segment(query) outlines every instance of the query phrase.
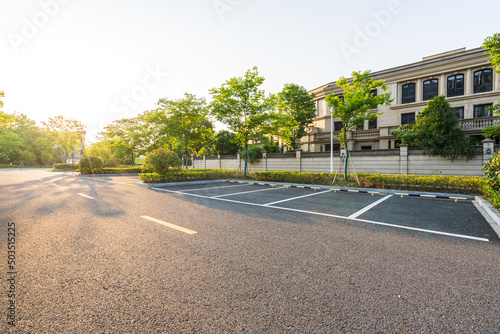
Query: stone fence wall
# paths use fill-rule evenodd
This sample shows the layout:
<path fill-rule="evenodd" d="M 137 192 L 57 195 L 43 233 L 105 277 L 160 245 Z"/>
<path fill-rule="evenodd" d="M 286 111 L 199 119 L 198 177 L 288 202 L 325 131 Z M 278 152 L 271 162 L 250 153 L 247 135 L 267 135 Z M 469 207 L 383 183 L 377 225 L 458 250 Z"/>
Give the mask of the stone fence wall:
<path fill-rule="evenodd" d="M 495 150 L 494 141 L 486 139 L 478 156 L 471 160 L 459 159 L 454 161 L 438 156 L 430 156 L 420 149 L 409 149 L 405 146 L 391 150 L 352 151 L 350 159 L 352 165 L 349 172 L 354 171 L 360 173 L 403 174 L 426 175 L 450 175 L 483 176 L 482 165 L 492 157 Z M 329 152 L 309 153 L 298 151 L 294 153 L 276 154 L 264 154 L 262 159 L 248 165 L 248 171 L 288 171 L 311 172 L 330 172 L 333 163 L 333 172 L 343 172 L 343 162 L 340 151 L 334 152 L 332 160 Z M 192 168 L 211 169 L 229 169 L 244 170 L 244 160 L 238 155 L 234 156 L 204 157 L 194 158 Z"/>

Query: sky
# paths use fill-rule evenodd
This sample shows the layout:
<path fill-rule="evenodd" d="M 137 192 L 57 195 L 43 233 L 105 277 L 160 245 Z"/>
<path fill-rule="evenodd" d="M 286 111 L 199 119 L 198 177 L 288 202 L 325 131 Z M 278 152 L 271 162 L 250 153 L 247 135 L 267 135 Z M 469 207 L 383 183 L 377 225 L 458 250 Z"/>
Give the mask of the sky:
<path fill-rule="evenodd" d="M 357 71 L 369 70 L 376 71 L 420 61 L 423 57 L 464 47 L 468 49 L 480 47 L 484 38 L 500 31 L 497 15 L 500 11 L 500 1 L 486 0 L 467 1 L 393 0 L 309 1 L 285 0 L 21 0 L 14 1 L 0 0 L 0 90 L 5 92 L 3 112 L 19 112 L 38 122 L 58 115 L 79 120 L 87 126 L 87 142 L 93 142 L 101 129 L 114 120 L 133 116 L 155 108 L 159 98 L 180 99 L 186 92 L 210 100 L 210 89 L 219 87 L 232 77 L 241 77 L 249 69 L 257 65 L 260 75 L 266 78 L 263 88 L 268 93 L 278 93 L 287 83 L 296 83 L 310 90 Z"/>

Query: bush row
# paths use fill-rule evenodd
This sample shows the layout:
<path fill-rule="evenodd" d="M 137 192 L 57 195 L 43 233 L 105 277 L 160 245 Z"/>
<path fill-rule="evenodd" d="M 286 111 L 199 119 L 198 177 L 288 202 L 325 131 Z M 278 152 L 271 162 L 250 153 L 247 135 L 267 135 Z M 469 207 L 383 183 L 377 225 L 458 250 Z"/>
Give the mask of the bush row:
<path fill-rule="evenodd" d="M 479 195 L 483 194 L 483 189 L 487 182 L 486 178 L 478 177 L 452 176 L 427 176 L 405 175 L 367 174 L 363 173 L 357 175 L 360 182 L 360 186 L 366 188 L 390 189 L 399 190 L 422 191 L 457 193 Z M 226 179 L 244 179 L 259 181 L 293 183 L 323 185 L 331 185 L 335 174 L 329 173 L 314 173 L 298 172 L 276 171 L 258 172 L 248 173 L 245 178 L 241 171 L 229 170 L 189 170 L 187 171 L 175 171 L 170 172 L 166 175 L 161 175 L 157 173 L 144 173 L 139 175 L 140 179 L 146 183 L 178 182 L 185 181 L 203 180 Z M 335 182 L 335 186 L 357 187 L 358 185 L 351 174 L 347 182 L 342 175 L 338 174 Z"/>
<path fill-rule="evenodd" d="M 216 169 L 212 170 L 194 169 L 188 170 L 188 171 L 170 168 L 169 172 L 165 176 L 158 173 L 143 173 L 139 174 L 139 178 L 146 183 L 158 183 L 181 182 L 189 181 L 208 180 L 231 179 L 243 179 L 244 177 L 242 171 L 230 170 L 220 170 Z"/>
<path fill-rule="evenodd" d="M 74 163 L 57 163 L 53 165 L 54 170 L 55 169 L 78 169 L 78 164 Z"/>
<path fill-rule="evenodd" d="M 80 174 L 120 174 L 137 173 L 141 173 L 141 168 L 139 167 L 129 167 L 125 168 L 108 168 L 94 169 L 93 171 L 87 168 L 88 169 L 81 169 L 79 170 Z"/>

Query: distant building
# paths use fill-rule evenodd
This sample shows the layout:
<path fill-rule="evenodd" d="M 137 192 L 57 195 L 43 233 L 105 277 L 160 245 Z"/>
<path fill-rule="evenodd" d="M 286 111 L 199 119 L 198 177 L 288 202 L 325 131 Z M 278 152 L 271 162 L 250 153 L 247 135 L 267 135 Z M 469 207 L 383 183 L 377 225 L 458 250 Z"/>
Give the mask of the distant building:
<path fill-rule="evenodd" d="M 437 95 L 445 95 L 461 121 L 462 130 L 468 135 L 482 139 L 482 130 L 486 127 L 498 124 L 498 118 L 491 115 L 487 109 L 498 102 L 500 98 L 500 77 L 488 61 L 490 56 L 485 54 L 485 50 L 480 48 L 469 50 L 463 48 L 427 57 L 419 62 L 372 73 L 372 77 L 377 80 L 384 79 L 394 100 L 391 106 L 380 106 L 372 112 L 384 113 L 373 122 L 366 122 L 355 131 L 351 131 L 348 135 L 350 139 L 349 150 L 382 150 L 396 148 L 396 139 L 389 134 L 401 125 L 414 122 L 418 113 L 426 107 L 428 101 Z M 300 140 L 301 149 L 312 152 L 323 152 L 332 150 L 330 142 L 331 116 L 326 102 L 325 97 L 332 93 L 341 96 L 343 91 L 333 82 L 309 91 L 316 95 L 317 116 L 308 128 L 308 134 Z M 342 127 L 341 119 L 333 118 L 334 136 L 338 134 Z M 340 149 L 340 143 L 334 139 L 333 150 Z"/>

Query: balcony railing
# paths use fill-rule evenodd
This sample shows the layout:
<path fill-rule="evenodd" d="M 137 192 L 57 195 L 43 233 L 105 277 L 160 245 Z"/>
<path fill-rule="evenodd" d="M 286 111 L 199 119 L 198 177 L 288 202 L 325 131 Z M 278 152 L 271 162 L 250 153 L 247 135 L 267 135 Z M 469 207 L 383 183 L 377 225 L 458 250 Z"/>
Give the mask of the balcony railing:
<path fill-rule="evenodd" d="M 461 120 L 461 128 L 463 131 L 478 130 L 482 130 L 488 127 L 493 126 L 499 126 L 500 124 L 500 120 L 496 117 L 485 117 L 481 118 L 467 119 Z"/>
<path fill-rule="evenodd" d="M 353 131 L 352 134 L 352 138 L 355 139 L 356 139 L 376 138 L 380 136 L 380 130 L 378 129 L 372 129 L 374 130 L 357 131 Z"/>

